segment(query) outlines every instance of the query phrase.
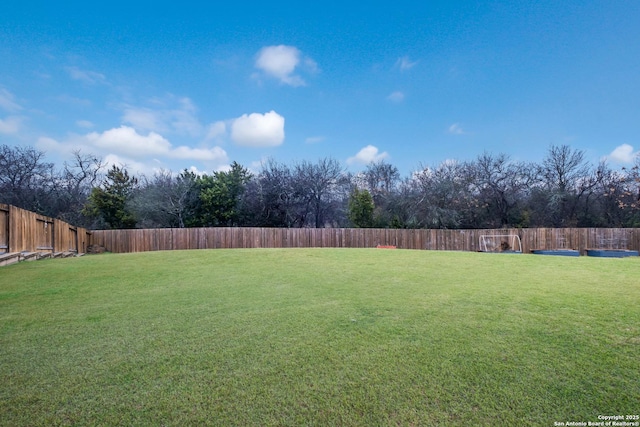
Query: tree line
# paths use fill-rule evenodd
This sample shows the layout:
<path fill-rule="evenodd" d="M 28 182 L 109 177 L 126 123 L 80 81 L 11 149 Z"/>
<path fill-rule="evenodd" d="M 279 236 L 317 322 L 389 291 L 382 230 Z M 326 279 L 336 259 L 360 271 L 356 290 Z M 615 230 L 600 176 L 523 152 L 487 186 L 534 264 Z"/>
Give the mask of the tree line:
<path fill-rule="evenodd" d="M 634 165 L 617 171 L 604 162 L 594 165 L 587 161 L 584 152 L 566 145 L 550 147 L 540 163 L 514 161 L 506 154 L 483 153 L 471 161 L 447 161 L 435 166 L 423 166 L 404 178 L 395 166 L 385 161 L 370 164 L 360 173 L 349 173 L 333 158 L 287 164 L 272 159 L 263 163 L 259 171 L 253 172 L 234 161 L 227 170 L 198 175 L 187 170 L 177 173 L 161 169 L 152 175 L 132 175 L 123 164 L 107 167 L 99 157 L 77 151 L 60 169 L 45 159 L 45 153 L 32 147 L 11 147 L 0 144 L 0 203 L 10 204 L 80 226 L 96 229 L 227 226 L 298 227 L 458 228 L 543 227 L 640 227 L 640 157 L 636 157 Z"/>

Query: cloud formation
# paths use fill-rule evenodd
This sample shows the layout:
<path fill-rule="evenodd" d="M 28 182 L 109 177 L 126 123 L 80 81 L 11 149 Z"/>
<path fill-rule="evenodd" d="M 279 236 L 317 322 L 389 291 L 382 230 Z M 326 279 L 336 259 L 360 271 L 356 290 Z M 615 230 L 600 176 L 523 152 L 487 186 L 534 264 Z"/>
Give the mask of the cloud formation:
<path fill-rule="evenodd" d="M 467 133 L 462 129 L 462 128 L 459 123 L 453 123 L 448 129 L 448 133 L 455 135 L 462 135 Z"/>
<path fill-rule="evenodd" d="M 418 62 L 419 61 L 411 61 L 408 56 L 406 56 L 399 58 L 396 62 L 395 66 L 402 71 L 405 71 L 410 69 L 414 67 Z"/>
<path fill-rule="evenodd" d="M 368 164 L 377 162 L 382 160 L 388 157 L 388 153 L 384 152 L 380 153 L 378 148 L 372 145 L 368 145 L 360 150 L 356 155 L 347 159 L 347 164 Z"/>
<path fill-rule="evenodd" d="M 17 134 L 22 127 L 23 117 L 15 115 L 10 115 L 4 118 L 0 118 L 0 134 L 10 135 L 11 134 Z M 19 104 L 15 102 L 13 94 L 4 88 L 0 88 L 0 109 L 1 109 L 9 113 L 15 113 L 23 109 Z"/>
<path fill-rule="evenodd" d="M 189 159 L 207 161 L 226 161 L 226 152 L 218 146 L 211 149 L 205 148 L 193 148 L 185 146 L 173 147 L 171 143 L 162 136 L 152 131 L 146 135 L 141 135 L 133 128 L 126 126 L 122 126 L 100 133 L 94 132 L 87 134 L 84 138 L 90 145 L 110 152 L 125 155 L 137 159 L 149 158 L 150 156 L 174 159 Z"/>
<path fill-rule="evenodd" d="M 4 119 L 0 119 L 0 134 L 15 134 L 19 132 L 22 124 L 22 118 L 17 116 L 9 116 Z"/>
<path fill-rule="evenodd" d="M 150 132 L 147 136 L 139 134 L 134 128 L 126 126 L 121 127 L 111 129 L 101 133 L 93 132 L 86 135 L 85 139 L 91 146 L 106 150 L 110 152 L 114 152 L 136 158 L 155 156 L 166 154 L 171 150 L 171 143 L 163 137 L 155 132 Z"/>
<path fill-rule="evenodd" d="M 144 130 L 148 131 L 151 130 L 160 132 L 167 129 L 163 122 L 159 116 L 158 112 L 145 108 L 127 108 L 124 112 L 122 119 L 123 122 L 131 125 L 139 130 Z"/>
<path fill-rule="evenodd" d="M 150 171 L 150 167 L 142 167 L 145 163 L 152 159 L 156 160 L 161 163 L 160 159 L 172 159 L 204 161 L 219 165 L 228 163 L 229 159 L 225 150 L 217 146 L 212 148 L 194 148 L 186 146 L 175 147 L 165 138 L 156 132 L 150 132 L 146 135 L 138 133 L 134 128 L 127 126 L 121 126 L 102 132 L 93 132 L 83 135 L 74 135 L 61 142 L 52 138 L 42 137 L 38 140 L 37 146 L 41 149 L 62 153 L 70 153 L 76 150 L 89 151 L 104 156 L 105 160 L 111 159 L 113 164 L 123 163 L 129 165 L 138 164 L 134 169 L 140 171 Z M 117 161 L 113 159 L 121 159 Z"/>
<path fill-rule="evenodd" d="M 161 108 L 155 108 L 127 106 L 124 110 L 122 118 L 123 122 L 132 126 L 140 131 L 169 132 L 175 132 L 182 135 L 201 136 L 204 128 L 197 118 L 196 113 L 197 109 L 189 98 L 184 97 L 177 100 L 177 105 L 172 108 L 167 106 L 167 104 L 176 104 L 176 99 L 170 96 L 168 100 L 155 100 L 155 103 L 160 105 Z"/>
<path fill-rule="evenodd" d="M 108 170 L 110 168 L 114 165 L 120 167 L 124 167 L 130 172 L 134 174 L 138 174 L 153 173 L 154 169 L 147 164 L 133 160 L 130 158 L 125 157 L 114 154 L 107 154 L 102 161 Z"/>
<path fill-rule="evenodd" d="M 284 127 L 285 121 L 284 117 L 272 110 L 264 114 L 257 113 L 245 114 L 234 120 L 231 125 L 231 139 L 237 144 L 241 146 L 252 147 L 272 147 L 281 145 L 285 137 Z"/>
<path fill-rule="evenodd" d="M 70 66 L 65 68 L 70 77 L 74 80 L 81 81 L 87 84 L 91 84 L 106 83 L 106 78 L 103 74 L 96 72 L 92 71 L 82 70 L 74 66 Z"/>
<path fill-rule="evenodd" d="M 311 58 L 303 58 L 300 50 L 292 46 L 278 45 L 276 46 L 268 46 L 263 48 L 258 52 L 255 64 L 255 67 L 260 70 L 266 75 L 280 81 L 281 83 L 295 87 L 307 85 L 302 77 L 294 72 L 302 66 L 307 70 L 313 72 L 317 71 L 317 65 Z"/>
<path fill-rule="evenodd" d="M 403 101 L 405 97 L 404 93 L 400 91 L 396 91 L 392 93 L 386 98 L 390 101 L 395 103 L 399 103 Z"/>
<path fill-rule="evenodd" d="M 620 164 L 629 164 L 634 162 L 635 158 L 640 155 L 640 151 L 634 151 L 633 145 L 626 144 L 622 144 L 614 149 L 609 155 L 605 156 L 606 160 L 612 161 L 612 162 Z"/>
<path fill-rule="evenodd" d="M 217 122 L 211 123 L 208 127 L 207 136 L 206 134 L 206 139 L 209 140 L 215 139 L 224 136 L 226 133 L 227 127 L 224 121 L 218 121 Z"/>
<path fill-rule="evenodd" d="M 22 107 L 17 103 L 15 101 L 14 95 L 5 89 L 0 89 L 0 108 L 10 113 L 16 112 L 22 110 Z"/>

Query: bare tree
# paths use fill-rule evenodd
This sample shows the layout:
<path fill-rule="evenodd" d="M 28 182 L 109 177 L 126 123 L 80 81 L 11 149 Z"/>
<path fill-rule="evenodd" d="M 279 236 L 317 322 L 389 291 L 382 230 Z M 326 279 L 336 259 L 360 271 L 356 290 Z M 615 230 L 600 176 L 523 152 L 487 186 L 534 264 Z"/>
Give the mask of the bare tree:
<path fill-rule="evenodd" d="M 326 224 L 338 221 L 340 216 L 344 217 L 345 206 L 348 200 L 348 192 L 344 192 L 349 187 L 342 167 L 338 161 L 332 158 L 324 158 L 315 163 L 304 161 L 297 164 L 294 169 L 294 185 L 295 193 L 303 200 L 303 216 L 312 217 L 313 225 L 318 229 Z"/>
<path fill-rule="evenodd" d="M 373 197 L 375 203 L 381 205 L 385 197 L 394 191 L 400 181 L 400 175 L 398 169 L 394 166 L 382 160 L 382 161 L 368 164 L 364 173 L 364 179 L 367 185 L 367 188 Z"/>
<path fill-rule="evenodd" d="M 624 225 L 630 227 L 636 227 L 640 226 L 640 155 L 636 155 L 633 165 L 628 168 L 622 168 L 622 171 L 615 175 L 616 181 L 610 183 L 609 192 L 609 199 L 617 205 L 615 212 L 619 215 L 624 218 Z"/>
<path fill-rule="evenodd" d="M 586 161 L 584 151 L 573 149 L 566 144 L 561 146 L 551 146 L 546 156 L 543 161 L 540 173 L 544 183 L 548 189 L 561 193 L 567 193 L 575 190 L 583 178 L 589 174 L 590 166 Z"/>
<path fill-rule="evenodd" d="M 49 214 L 48 207 L 53 175 L 53 164 L 44 161 L 44 153 L 31 147 L 10 147 L 6 145 L 0 145 L 0 202 L 14 205 L 25 209 L 44 214 Z"/>
<path fill-rule="evenodd" d="M 584 196 L 594 189 L 598 182 L 591 165 L 586 161 L 584 151 L 573 149 L 566 145 L 561 146 L 551 146 L 539 170 L 542 186 L 534 200 L 539 218 L 544 219 L 542 222 L 555 227 L 568 226 L 576 226 L 578 222 L 577 212 L 579 204 Z"/>
<path fill-rule="evenodd" d="M 457 228 L 469 226 L 471 208 L 474 202 L 472 195 L 472 176 L 469 172 L 470 168 L 467 164 L 454 161 L 446 161 L 434 168 L 424 168 L 419 172 L 414 174 L 413 187 L 414 206 L 419 212 L 418 225 L 433 228 Z"/>
<path fill-rule="evenodd" d="M 293 172 L 288 165 L 270 159 L 262 164 L 262 168 L 258 175 L 248 183 L 241 204 L 244 210 L 243 217 L 247 219 L 248 225 L 272 227 L 295 227 L 304 225 L 304 218 L 299 212 L 303 201 L 294 188 Z"/>
<path fill-rule="evenodd" d="M 533 168 L 525 163 L 517 162 L 511 162 L 508 156 L 504 154 L 494 155 L 485 152 L 469 165 L 472 173 L 478 208 L 485 213 L 485 219 L 480 223 L 475 225 L 492 228 L 517 225 L 522 225 L 522 220 L 518 211 L 519 206 L 523 203 L 530 187 L 535 179 L 535 175 L 528 172 Z"/>
<path fill-rule="evenodd" d="M 158 227 L 162 228 L 169 227 L 175 227 L 184 228 L 190 202 L 191 193 L 194 188 L 196 178 L 195 174 L 186 170 L 175 176 L 170 170 L 159 170 L 150 178 L 142 177 L 140 186 L 136 190 L 130 203 L 137 218 L 139 227 L 151 228 Z"/>
<path fill-rule="evenodd" d="M 54 184 L 53 192 L 55 196 L 52 202 L 52 208 L 55 212 L 56 216 L 71 224 L 85 226 L 89 225 L 89 221 L 82 215 L 82 210 L 93 188 L 100 182 L 105 165 L 101 159 L 94 155 L 90 154 L 84 154 L 79 150 L 73 152 L 73 158 L 71 162 L 65 162 L 62 170 L 55 179 Z"/>

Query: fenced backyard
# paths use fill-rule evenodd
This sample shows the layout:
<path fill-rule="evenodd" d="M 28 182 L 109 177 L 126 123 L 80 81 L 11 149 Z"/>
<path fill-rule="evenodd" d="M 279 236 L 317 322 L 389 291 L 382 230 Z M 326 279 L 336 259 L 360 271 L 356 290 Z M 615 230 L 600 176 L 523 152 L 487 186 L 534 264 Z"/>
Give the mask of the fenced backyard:
<path fill-rule="evenodd" d="M 640 258 L 615 263 L 596 258 L 489 255 L 467 252 L 354 249 L 303 249 L 163 251 L 52 260 L 42 267 L 34 262 L 0 272 L 0 379 L 0 426 L 133 425 L 205 426 L 342 425 L 550 426 L 557 420 L 582 420 L 597 423 L 599 414 L 637 414 L 640 391 L 638 353 L 640 346 L 640 293 L 637 276 Z"/>
<path fill-rule="evenodd" d="M 638 250 L 640 246 L 640 229 L 567 228 L 559 229 L 544 228 L 530 229 L 458 230 L 424 229 L 397 229 L 309 228 L 295 229 L 273 228 L 227 228 L 148 229 L 116 230 L 97 230 L 92 232 L 92 243 L 103 246 L 108 251 L 117 253 L 188 249 L 239 248 L 304 248 L 317 247 L 340 248 L 369 248 L 379 246 L 394 246 L 400 249 L 469 251 L 480 251 L 480 235 L 516 235 L 520 237 L 524 254 L 539 249 L 574 249 L 584 253 L 588 249 L 623 249 Z"/>
<path fill-rule="evenodd" d="M 165 229 L 89 230 L 12 206 L 0 204 L 0 256 L 7 257 L 11 254 L 73 254 L 85 253 L 92 244 L 104 247 L 107 251 L 117 253 L 191 249 L 278 248 L 308 248 L 315 247 L 338 248 L 369 248 L 379 246 L 392 246 L 401 249 L 466 251 L 481 251 L 481 236 L 494 235 L 518 236 L 522 244 L 522 252 L 527 253 L 536 250 L 572 249 L 584 254 L 587 249 L 624 249 L 636 251 L 640 249 L 640 228 L 551 228 L 458 230 L 424 229 L 311 228 L 246 228 L 232 227 Z"/>
<path fill-rule="evenodd" d="M 45 264 L 29 263 L 0 272 L 0 313 L 3 321 L 0 374 L 6 389 L 0 402 L 0 426 L 91 425 L 519 425 L 546 425 L 560 419 L 597 420 L 598 413 L 633 414 L 639 392 L 637 354 L 640 341 L 637 276 L 638 258 L 613 265 L 601 259 L 523 256 L 487 256 L 464 251 L 480 250 L 481 235 L 498 235 L 500 243 L 521 239 L 523 253 L 542 248 L 589 248 L 638 249 L 639 229 L 557 229 L 441 230 L 219 228 L 113 230 L 88 231 L 48 218 L 0 204 L 0 250 L 81 251 L 96 243 L 113 252 L 154 252 L 62 259 Z M 424 251 L 305 249 L 310 247 L 371 248 L 379 245 Z M 207 248 L 302 248 L 293 250 L 160 251 Z"/>

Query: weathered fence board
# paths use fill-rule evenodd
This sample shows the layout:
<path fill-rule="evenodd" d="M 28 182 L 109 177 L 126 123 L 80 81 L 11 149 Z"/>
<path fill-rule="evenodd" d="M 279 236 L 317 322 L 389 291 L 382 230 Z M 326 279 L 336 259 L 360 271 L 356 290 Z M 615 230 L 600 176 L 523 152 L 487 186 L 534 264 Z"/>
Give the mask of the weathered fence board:
<path fill-rule="evenodd" d="M 295 248 L 318 247 L 357 248 L 370 248 L 378 245 L 393 246 L 403 249 L 474 251 L 480 251 L 480 236 L 490 234 L 514 234 L 520 236 L 525 254 L 535 249 L 576 249 L 583 252 L 590 248 L 605 248 L 638 250 L 640 246 L 640 229 L 611 229 L 575 228 L 553 229 L 549 228 L 529 229 L 451 230 L 418 229 L 414 230 L 394 229 L 360 229 L 330 228 L 320 229 L 308 228 L 296 229 L 274 228 L 194 228 L 190 229 L 107 230 L 93 231 L 93 242 L 103 246 L 110 252 L 135 252 L 161 250 L 229 248 Z"/>
<path fill-rule="evenodd" d="M 14 253 L 23 252 L 45 252 L 49 253 L 64 252 L 85 253 L 91 242 L 91 234 L 86 229 L 73 226 L 63 221 L 44 216 L 9 205 L 0 204 L 0 252 Z"/>
<path fill-rule="evenodd" d="M 9 209 L 8 205 L 0 205 L 0 253 L 8 252 L 9 236 Z"/>

